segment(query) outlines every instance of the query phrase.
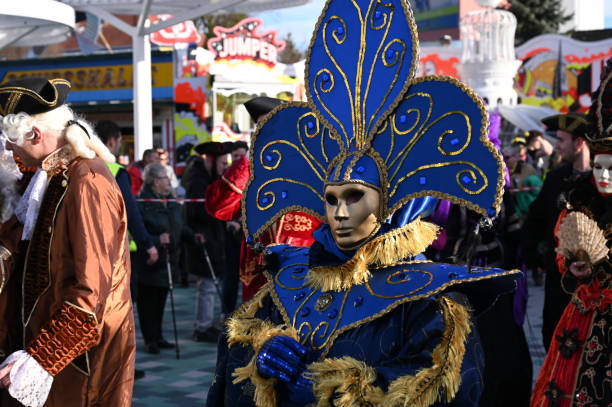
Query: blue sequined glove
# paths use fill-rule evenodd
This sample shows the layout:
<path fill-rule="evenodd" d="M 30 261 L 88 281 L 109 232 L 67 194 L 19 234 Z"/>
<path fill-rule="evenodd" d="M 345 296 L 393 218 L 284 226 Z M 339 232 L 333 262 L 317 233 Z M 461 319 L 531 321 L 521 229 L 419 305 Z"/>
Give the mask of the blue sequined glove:
<path fill-rule="evenodd" d="M 274 337 L 265 342 L 257 356 L 256 364 L 258 372 L 262 377 L 269 378 L 274 378 L 287 383 L 291 382 L 291 378 L 296 378 L 305 370 L 305 364 L 303 360 L 306 354 L 306 349 L 296 341 L 288 336 L 283 335 Z"/>

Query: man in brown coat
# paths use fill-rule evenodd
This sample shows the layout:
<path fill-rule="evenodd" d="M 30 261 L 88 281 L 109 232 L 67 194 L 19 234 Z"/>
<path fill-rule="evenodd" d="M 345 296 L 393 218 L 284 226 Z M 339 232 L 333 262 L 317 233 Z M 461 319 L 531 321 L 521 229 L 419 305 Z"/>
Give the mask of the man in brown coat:
<path fill-rule="evenodd" d="M 86 122 L 78 119 L 64 103 L 70 87 L 67 81 L 59 79 L 27 78 L 0 85 L 0 126 L 6 147 L 30 171 L 21 179 L 20 200 L 13 205 L 13 216 L 3 223 L 0 233 L 2 272 L 0 287 L 0 326 L 6 327 L 0 334 L 0 406 L 131 406 L 135 349 L 134 325 L 129 286 L 129 253 L 127 245 L 126 213 L 121 193 L 105 162 L 115 160 Z"/>

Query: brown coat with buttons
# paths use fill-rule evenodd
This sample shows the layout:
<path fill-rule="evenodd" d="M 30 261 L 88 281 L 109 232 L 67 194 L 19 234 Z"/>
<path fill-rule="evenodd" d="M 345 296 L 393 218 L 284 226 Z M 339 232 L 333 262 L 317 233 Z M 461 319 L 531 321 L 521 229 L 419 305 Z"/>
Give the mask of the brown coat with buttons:
<path fill-rule="evenodd" d="M 0 244 L 11 249 L 12 258 L 5 262 L 4 287 L 12 289 L 0 291 L 0 326 L 7 328 L 0 332 L 0 359 L 19 349 L 25 349 L 55 378 L 45 407 L 108 406 L 131 406 L 135 352 L 134 322 L 129 287 L 130 270 L 125 207 L 120 191 L 106 164 L 99 159 L 74 158 L 65 147 L 52 154 L 42 163 L 50 178 L 30 244 L 18 245 L 22 229 L 12 226 L 0 229 Z M 4 390 L 0 390 L 0 406 L 20 405 Z"/>

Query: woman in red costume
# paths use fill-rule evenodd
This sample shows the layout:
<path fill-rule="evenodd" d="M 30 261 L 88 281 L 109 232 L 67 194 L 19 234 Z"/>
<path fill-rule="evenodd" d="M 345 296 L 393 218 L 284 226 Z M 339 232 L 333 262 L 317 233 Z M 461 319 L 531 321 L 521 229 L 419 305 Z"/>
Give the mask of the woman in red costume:
<path fill-rule="evenodd" d="M 586 136 L 593 155 L 593 174 L 578 180 L 567 196 L 567 207 L 560 216 L 554 233 L 558 242 L 557 259 L 562 276 L 562 288 L 573 295 L 556 328 L 553 340 L 536 384 L 531 403 L 531 407 L 568 406 L 585 407 L 612 406 L 612 354 L 610 348 L 612 328 L 612 259 L 610 255 L 612 220 L 612 68 L 612 60 L 608 60 L 607 72 L 594 96 L 590 116 L 595 131 Z"/>

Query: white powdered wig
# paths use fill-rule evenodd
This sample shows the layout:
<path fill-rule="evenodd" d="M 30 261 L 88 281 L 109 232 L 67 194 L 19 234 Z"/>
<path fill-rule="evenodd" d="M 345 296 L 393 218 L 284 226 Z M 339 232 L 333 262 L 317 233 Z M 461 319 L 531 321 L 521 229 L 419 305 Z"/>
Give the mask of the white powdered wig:
<path fill-rule="evenodd" d="M 3 137 L 7 139 L 8 142 L 22 147 L 27 137 L 32 137 L 28 135 L 32 130 L 34 121 L 33 117 L 25 113 L 21 112 L 16 114 L 10 114 L 1 118 L 0 123 L 0 130 L 2 131 Z"/>
<path fill-rule="evenodd" d="M 0 123 L 0 128 L 8 140 L 13 143 L 21 146 L 29 136 L 34 126 L 43 131 L 54 131 L 59 133 L 59 137 L 65 137 L 66 142 L 70 145 L 77 156 L 87 158 L 93 158 L 97 155 L 106 162 L 115 162 L 114 156 L 96 135 L 91 125 L 83 119 L 76 116 L 74 112 L 66 105 L 63 105 L 48 112 L 32 115 L 28 115 L 24 113 L 10 114 L 3 117 Z M 70 124 L 69 121 L 75 121 L 79 124 L 74 123 Z"/>
<path fill-rule="evenodd" d="M 11 217 L 20 198 L 18 193 L 16 184 L 19 179 L 21 179 L 22 175 L 15 161 L 14 161 L 12 152 L 5 150 L 4 145 L 5 141 L 3 136 L 0 136 L 0 224 L 5 222 Z"/>

